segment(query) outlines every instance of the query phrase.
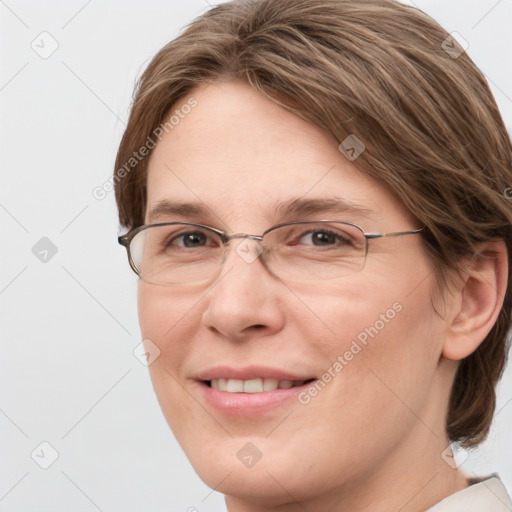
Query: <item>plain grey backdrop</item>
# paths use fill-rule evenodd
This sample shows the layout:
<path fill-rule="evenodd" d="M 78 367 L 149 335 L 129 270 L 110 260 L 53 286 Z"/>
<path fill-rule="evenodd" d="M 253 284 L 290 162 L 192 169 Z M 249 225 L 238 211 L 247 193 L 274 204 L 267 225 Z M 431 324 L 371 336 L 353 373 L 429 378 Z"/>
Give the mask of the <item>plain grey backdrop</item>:
<path fill-rule="evenodd" d="M 210 512 L 224 510 L 223 497 L 207 488 L 194 473 L 162 416 L 150 382 L 148 370 L 132 352 L 141 341 L 136 310 L 136 276 L 129 270 L 124 250 L 117 243 L 118 226 L 113 193 L 98 201 L 92 192 L 112 175 L 115 154 L 126 122 L 134 81 L 157 50 L 214 2 L 205 0 L 167 1 L 74 0 L 70 1 L 0 0 L 0 149 L 1 153 L 0 222 L 0 337 L 1 341 L 0 376 L 0 512 L 82 511 L 191 511 Z M 450 32 L 457 32 L 469 44 L 467 51 L 486 75 L 508 127 L 512 126 L 512 0 L 417 0 L 413 3 L 437 19 Z M 497 471 L 512 490 L 512 372 L 509 366 L 499 390 L 497 413 L 489 439 L 462 464 L 469 474 L 485 475 Z"/>

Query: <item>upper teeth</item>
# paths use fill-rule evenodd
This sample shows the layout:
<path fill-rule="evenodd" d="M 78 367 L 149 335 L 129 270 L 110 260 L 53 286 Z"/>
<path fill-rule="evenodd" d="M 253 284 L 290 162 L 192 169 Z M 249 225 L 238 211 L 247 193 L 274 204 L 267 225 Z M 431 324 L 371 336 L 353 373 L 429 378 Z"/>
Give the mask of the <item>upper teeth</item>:
<path fill-rule="evenodd" d="M 254 393 L 266 391 L 272 391 L 278 389 L 286 389 L 295 386 L 302 385 L 305 381 L 278 380 L 271 378 L 259 378 L 247 380 L 229 379 L 211 379 L 211 387 L 223 391 L 231 392 L 238 393 L 236 392 Z"/>

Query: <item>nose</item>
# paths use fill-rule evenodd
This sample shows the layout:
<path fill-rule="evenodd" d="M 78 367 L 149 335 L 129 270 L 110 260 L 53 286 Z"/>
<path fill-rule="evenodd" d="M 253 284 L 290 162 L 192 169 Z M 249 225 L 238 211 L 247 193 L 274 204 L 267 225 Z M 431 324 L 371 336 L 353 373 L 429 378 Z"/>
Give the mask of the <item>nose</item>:
<path fill-rule="evenodd" d="M 257 242 L 248 238 L 239 239 L 235 239 L 230 242 L 221 273 L 212 285 L 207 295 L 208 304 L 202 315 L 202 322 L 207 328 L 233 340 L 244 340 L 253 337 L 269 336 L 278 332 L 283 328 L 285 319 L 281 297 L 286 288 L 280 279 L 276 277 L 268 271 L 259 256 L 261 248 Z"/>

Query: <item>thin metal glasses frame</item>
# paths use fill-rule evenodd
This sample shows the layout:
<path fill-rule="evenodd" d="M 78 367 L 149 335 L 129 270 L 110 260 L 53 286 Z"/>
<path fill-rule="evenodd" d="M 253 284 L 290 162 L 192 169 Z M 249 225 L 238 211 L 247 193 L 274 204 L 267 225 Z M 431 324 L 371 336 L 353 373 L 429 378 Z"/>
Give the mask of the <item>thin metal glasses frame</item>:
<path fill-rule="evenodd" d="M 130 247 L 131 242 L 136 235 L 143 231 L 152 227 L 168 226 L 174 225 L 197 226 L 211 231 L 219 235 L 223 243 L 224 247 L 228 244 L 230 240 L 241 238 L 248 238 L 260 242 L 262 242 L 266 234 L 283 226 L 314 223 L 337 223 L 351 226 L 359 229 L 366 239 L 365 258 L 368 250 L 368 240 L 389 237 L 395 237 L 421 233 L 425 227 L 413 230 L 391 232 L 385 233 L 366 233 L 359 225 L 350 222 L 326 219 L 320 220 L 313 220 L 295 221 L 277 224 L 264 231 L 262 235 L 255 235 L 244 233 L 237 233 L 229 235 L 223 230 L 199 223 L 183 222 L 171 222 L 142 225 L 131 230 L 127 233 L 118 237 L 118 243 L 126 248 L 130 266 L 135 273 L 140 276 L 140 272 L 133 261 L 131 254 Z"/>

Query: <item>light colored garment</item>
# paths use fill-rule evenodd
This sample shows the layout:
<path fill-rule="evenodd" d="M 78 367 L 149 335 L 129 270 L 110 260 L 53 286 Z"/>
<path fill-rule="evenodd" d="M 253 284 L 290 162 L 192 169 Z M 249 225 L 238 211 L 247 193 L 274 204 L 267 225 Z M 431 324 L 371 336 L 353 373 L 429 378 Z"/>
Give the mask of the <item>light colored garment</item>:
<path fill-rule="evenodd" d="M 493 474 L 487 477 L 475 478 L 467 478 L 471 485 L 469 487 L 449 496 L 424 512 L 512 512 L 512 501 L 504 485 L 497 474 Z M 226 508 L 224 512 L 229 512 Z"/>
<path fill-rule="evenodd" d="M 488 477 L 468 479 L 471 484 L 469 487 L 449 496 L 426 511 L 427 512 L 512 512 L 512 502 L 504 485 L 497 474 L 493 474 Z"/>

